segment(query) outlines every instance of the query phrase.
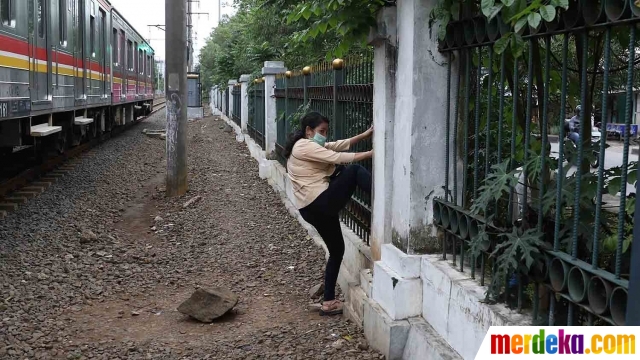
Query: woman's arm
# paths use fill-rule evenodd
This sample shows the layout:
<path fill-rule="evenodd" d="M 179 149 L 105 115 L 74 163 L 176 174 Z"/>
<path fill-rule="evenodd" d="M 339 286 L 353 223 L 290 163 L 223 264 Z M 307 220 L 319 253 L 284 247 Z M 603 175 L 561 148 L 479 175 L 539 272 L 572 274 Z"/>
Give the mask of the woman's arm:
<path fill-rule="evenodd" d="M 364 160 L 369 159 L 373 157 L 373 150 L 365 152 L 357 153 L 356 153 L 354 157 L 354 162 L 358 162 Z"/>
<path fill-rule="evenodd" d="M 349 139 L 350 140 L 350 144 L 353 145 L 363 140 L 367 139 L 371 137 L 373 133 L 373 124 L 368 130 L 364 132 Z"/>

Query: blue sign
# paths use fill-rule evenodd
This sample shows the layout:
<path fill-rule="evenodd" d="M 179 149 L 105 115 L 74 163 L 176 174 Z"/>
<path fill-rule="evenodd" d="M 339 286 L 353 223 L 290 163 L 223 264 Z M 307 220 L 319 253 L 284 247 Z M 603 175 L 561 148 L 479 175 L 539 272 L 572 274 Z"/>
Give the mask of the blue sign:
<path fill-rule="evenodd" d="M 607 132 L 617 132 L 623 134 L 625 133 L 625 130 L 626 124 L 612 123 L 611 124 L 607 124 Z M 632 136 L 636 136 L 638 133 L 638 125 L 634 123 L 631 127 L 630 132 Z"/>

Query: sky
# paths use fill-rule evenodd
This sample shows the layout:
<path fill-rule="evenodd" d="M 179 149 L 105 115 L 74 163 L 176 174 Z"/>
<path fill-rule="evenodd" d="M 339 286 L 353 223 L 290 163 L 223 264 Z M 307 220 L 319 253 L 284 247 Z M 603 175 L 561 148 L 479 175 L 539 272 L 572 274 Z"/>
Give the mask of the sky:
<path fill-rule="evenodd" d="M 154 28 L 149 28 L 148 25 L 165 24 L 165 0 L 108 0 L 145 39 L 151 39 L 150 43 L 156 54 L 156 58 L 163 60 L 166 58 L 165 51 L 165 35 L 164 31 Z M 199 51 L 205 44 L 205 40 L 217 25 L 218 21 L 218 2 L 222 1 L 222 15 L 232 15 L 235 11 L 232 6 L 232 0 L 200 0 L 192 3 L 192 12 L 205 13 L 210 14 L 192 15 L 194 26 L 194 56 L 197 63 Z"/>

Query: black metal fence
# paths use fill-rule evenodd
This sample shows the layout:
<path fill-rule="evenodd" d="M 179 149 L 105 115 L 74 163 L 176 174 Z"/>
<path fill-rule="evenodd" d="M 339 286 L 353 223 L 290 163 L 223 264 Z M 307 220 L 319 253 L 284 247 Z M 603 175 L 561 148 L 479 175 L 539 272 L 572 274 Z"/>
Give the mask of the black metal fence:
<path fill-rule="evenodd" d="M 265 86 L 264 79 L 256 79 L 248 92 L 248 102 L 249 114 L 247 128 L 250 137 L 259 145 L 264 149 L 265 147 Z"/>
<path fill-rule="evenodd" d="M 232 120 L 239 126 L 241 126 L 241 113 L 242 109 L 241 102 L 241 84 L 237 84 L 233 87 L 232 92 Z"/>
<path fill-rule="evenodd" d="M 300 118 L 309 110 L 317 111 L 328 117 L 331 121 L 329 140 L 346 139 L 366 131 L 373 123 L 373 57 L 371 52 L 350 57 L 345 60 L 337 59 L 330 63 L 323 62 L 313 67 L 306 67 L 301 71 L 289 72 L 277 78 L 275 91 L 278 123 L 276 150 L 280 162 L 286 166 L 283 149 L 288 134 L 298 128 Z M 371 200 L 369 195 L 358 189 L 341 215 L 341 220 L 368 244 L 371 224 Z M 355 152 L 371 150 L 371 141 L 367 140 L 354 145 L 349 150 Z M 370 171 L 373 163 L 369 160 L 361 163 Z"/>
<path fill-rule="evenodd" d="M 499 16 L 488 22 L 484 16 L 468 17 L 448 25 L 445 39 L 440 48 L 449 60 L 447 117 L 443 121 L 448 142 L 446 163 L 449 170 L 443 175 L 445 197 L 434 202 L 434 221 L 445 234 L 444 257 L 452 256 L 462 271 L 466 265 L 471 267 L 472 276 L 490 284 L 487 300 L 504 302 L 519 309 L 529 309 L 536 325 L 624 325 L 630 272 L 637 161 L 630 161 L 631 126 L 634 121 L 634 89 L 637 85 L 637 32 L 640 10 L 632 1 L 570 1 L 569 10 L 560 12 L 552 22 L 541 21 L 537 28 L 525 27 L 518 38 Z M 624 125 L 621 143 L 608 142 L 605 129 L 615 117 Z M 611 93 L 624 92 L 623 105 L 614 110 Z M 467 13 L 479 13 L 478 9 L 462 9 Z"/>

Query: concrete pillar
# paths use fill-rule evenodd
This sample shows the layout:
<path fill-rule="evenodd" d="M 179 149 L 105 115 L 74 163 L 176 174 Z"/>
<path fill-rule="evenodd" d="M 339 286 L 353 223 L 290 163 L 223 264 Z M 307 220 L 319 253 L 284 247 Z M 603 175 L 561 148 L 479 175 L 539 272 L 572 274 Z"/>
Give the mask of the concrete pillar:
<path fill-rule="evenodd" d="M 225 94 L 227 92 L 223 91 L 221 93 L 221 101 L 222 115 L 225 113 L 228 106 L 228 101 Z"/>
<path fill-rule="evenodd" d="M 243 133 L 247 133 L 248 115 L 249 110 L 248 105 L 249 100 L 248 97 L 248 85 L 251 76 L 248 74 L 244 74 L 240 76 L 241 90 L 241 128 Z"/>
<path fill-rule="evenodd" d="M 228 113 L 228 118 L 232 120 L 233 114 L 233 97 L 232 93 L 233 91 L 233 87 L 237 84 L 237 80 L 229 80 L 228 85 L 228 89 L 229 89 L 228 93 L 227 104 L 229 110 Z"/>
<path fill-rule="evenodd" d="M 262 69 L 262 73 L 265 79 L 264 83 L 265 87 L 265 152 L 269 158 L 272 152 L 275 152 L 275 146 L 277 138 L 277 125 L 276 121 L 277 113 L 276 108 L 275 87 L 276 75 L 281 74 L 287 71 L 284 65 L 284 62 L 278 61 L 265 61 Z"/>
<path fill-rule="evenodd" d="M 437 238 L 436 228 L 432 224 L 433 215 L 432 204 L 434 197 L 444 195 L 445 152 L 446 138 L 445 128 L 447 92 L 447 62 L 445 57 L 437 51 L 437 32 L 429 28 L 429 15 L 439 0 L 398 0 L 397 5 L 397 35 L 399 40 L 396 80 L 396 100 L 393 136 L 393 182 L 391 214 L 392 240 L 394 245 L 408 254 L 440 252 L 442 243 Z M 457 68 L 453 68 L 452 75 L 454 79 L 457 75 Z"/>
<path fill-rule="evenodd" d="M 368 39 L 369 43 L 374 46 L 374 90 L 373 113 L 374 132 L 373 141 L 375 154 L 373 161 L 372 227 L 370 244 L 374 262 L 381 259 L 381 246 L 386 243 L 390 243 L 392 238 L 391 223 L 391 211 L 393 180 L 393 153 L 395 102 L 396 91 L 395 91 L 397 39 L 396 34 L 396 7 L 385 7 L 378 15 L 377 27 L 372 29 Z"/>

